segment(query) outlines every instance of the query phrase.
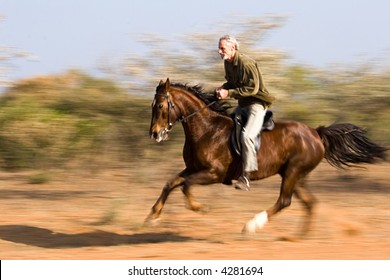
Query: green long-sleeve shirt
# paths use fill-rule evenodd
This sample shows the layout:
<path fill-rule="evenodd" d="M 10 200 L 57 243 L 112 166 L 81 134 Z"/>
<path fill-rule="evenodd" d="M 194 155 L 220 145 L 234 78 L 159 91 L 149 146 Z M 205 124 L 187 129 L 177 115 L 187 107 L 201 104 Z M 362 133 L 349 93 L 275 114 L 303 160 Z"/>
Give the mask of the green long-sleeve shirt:
<path fill-rule="evenodd" d="M 262 103 L 268 106 L 270 106 L 275 99 L 266 89 L 263 82 L 261 72 L 255 61 L 249 57 L 236 51 L 235 55 L 232 62 L 225 60 L 224 64 L 225 70 L 225 78 L 227 81 L 223 86 L 223 88 L 228 90 L 229 96 L 238 100 L 239 106 L 244 107 L 256 103 Z"/>

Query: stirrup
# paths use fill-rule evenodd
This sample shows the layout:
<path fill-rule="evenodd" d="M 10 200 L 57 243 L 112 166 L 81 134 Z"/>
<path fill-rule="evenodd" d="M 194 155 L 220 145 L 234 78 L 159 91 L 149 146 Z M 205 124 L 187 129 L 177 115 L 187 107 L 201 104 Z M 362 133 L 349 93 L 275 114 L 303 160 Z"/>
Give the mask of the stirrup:
<path fill-rule="evenodd" d="M 238 178 L 237 182 L 235 182 L 235 189 L 247 191 L 251 190 L 250 189 L 250 184 L 249 179 L 245 176 L 243 175 Z"/>

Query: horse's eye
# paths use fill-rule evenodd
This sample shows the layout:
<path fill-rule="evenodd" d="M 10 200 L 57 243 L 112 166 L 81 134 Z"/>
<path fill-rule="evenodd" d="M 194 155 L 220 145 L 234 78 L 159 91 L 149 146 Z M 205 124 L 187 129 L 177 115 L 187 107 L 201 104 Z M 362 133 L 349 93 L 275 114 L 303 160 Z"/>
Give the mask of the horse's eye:
<path fill-rule="evenodd" d="M 158 106 L 159 109 L 163 108 L 163 104 L 161 102 Z"/>

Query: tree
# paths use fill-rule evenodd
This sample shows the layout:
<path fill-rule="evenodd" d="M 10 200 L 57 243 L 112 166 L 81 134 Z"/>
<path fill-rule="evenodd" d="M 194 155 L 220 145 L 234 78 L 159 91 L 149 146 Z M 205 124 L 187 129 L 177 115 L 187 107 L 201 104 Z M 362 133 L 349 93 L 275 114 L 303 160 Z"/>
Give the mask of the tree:
<path fill-rule="evenodd" d="M 9 79 L 9 75 L 13 68 L 14 68 L 13 61 L 18 58 L 31 59 L 33 56 L 29 53 L 25 51 L 20 50 L 14 47 L 9 46 L 0 44 L 0 88 L 9 87 L 12 83 L 13 82 Z M 4 20 L 4 17 L 0 15 L 0 22 Z"/>
<path fill-rule="evenodd" d="M 283 78 L 281 74 L 282 61 L 286 57 L 283 52 L 275 50 L 268 50 L 261 47 L 261 43 L 268 33 L 282 25 L 284 18 L 273 16 L 262 18 L 256 17 L 244 18 L 237 16 L 233 16 L 226 22 L 214 24 L 208 33 L 201 33 L 195 32 L 169 38 L 154 34 L 140 34 L 140 41 L 145 47 L 145 55 L 130 53 L 123 59 L 122 70 L 117 76 L 126 86 L 131 93 L 139 92 L 140 87 L 144 88 L 142 94 L 153 94 L 156 86 L 159 81 L 168 77 L 175 82 L 203 85 L 207 89 L 211 89 L 221 85 L 224 81 L 224 72 L 223 65 L 217 52 L 218 39 L 228 31 L 242 42 L 242 50 L 250 55 L 259 62 L 266 78 L 268 88 L 280 97 L 283 96 L 282 88 L 278 86 Z"/>

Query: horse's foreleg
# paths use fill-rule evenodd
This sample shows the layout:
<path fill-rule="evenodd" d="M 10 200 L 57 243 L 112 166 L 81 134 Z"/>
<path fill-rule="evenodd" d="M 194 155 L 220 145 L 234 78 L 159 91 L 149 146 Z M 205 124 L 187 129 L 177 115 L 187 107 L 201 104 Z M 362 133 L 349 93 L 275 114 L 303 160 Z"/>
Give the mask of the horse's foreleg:
<path fill-rule="evenodd" d="M 154 221 L 159 218 L 165 203 L 171 191 L 178 187 L 183 185 L 185 180 L 184 178 L 179 175 L 165 185 L 159 197 L 153 206 L 150 213 L 147 217 L 145 221 L 146 222 L 150 222 Z"/>

